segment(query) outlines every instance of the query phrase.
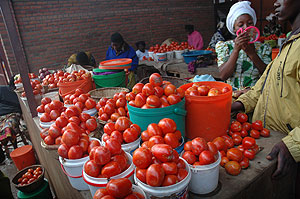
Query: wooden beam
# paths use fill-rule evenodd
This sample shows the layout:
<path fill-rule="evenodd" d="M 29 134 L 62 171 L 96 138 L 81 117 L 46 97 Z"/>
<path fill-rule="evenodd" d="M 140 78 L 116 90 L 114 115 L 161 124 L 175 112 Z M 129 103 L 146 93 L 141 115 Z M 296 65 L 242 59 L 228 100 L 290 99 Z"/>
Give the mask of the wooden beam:
<path fill-rule="evenodd" d="M 11 46 L 13 50 L 14 55 L 17 65 L 17 67 L 21 76 L 27 99 L 28 103 L 32 116 L 34 118 L 37 114 L 36 109 L 37 105 L 30 82 L 28 75 L 29 70 L 28 69 L 28 64 L 25 55 L 17 24 L 13 11 L 11 0 L 1 0 L 0 3 L 1 12 L 8 35 Z"/>

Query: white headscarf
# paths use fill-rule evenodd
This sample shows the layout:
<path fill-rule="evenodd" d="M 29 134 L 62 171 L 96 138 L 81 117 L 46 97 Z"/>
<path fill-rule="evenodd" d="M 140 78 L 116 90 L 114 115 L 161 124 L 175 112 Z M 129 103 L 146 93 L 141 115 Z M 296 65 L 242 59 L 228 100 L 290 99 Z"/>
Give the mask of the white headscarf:
<path fill-rule="evenodd" d="M 244 14 L 248 14 L 252 17 L 254 25 L 255 25 L 257 21 L 256 14 L 253 8 L 251 8 L 251 2 L 247 1 L 243 1 L 235 3 L 232 7 L 231 7 L 226 19 L 226 25 L 228 29 L 231 34 L 235 35 L 234 28 L 234 24 L 237 18 L 242 15 Z"/>

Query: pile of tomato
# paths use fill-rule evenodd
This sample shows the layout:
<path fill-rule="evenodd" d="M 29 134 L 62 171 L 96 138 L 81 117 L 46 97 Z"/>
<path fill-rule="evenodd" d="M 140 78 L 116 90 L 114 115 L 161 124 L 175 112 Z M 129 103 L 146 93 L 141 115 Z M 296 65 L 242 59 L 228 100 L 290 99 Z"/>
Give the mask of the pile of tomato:
<path fill-rule="evenodd" d="M 185 167 L 186 167 L 185 162 L 179 158 L 179 153 L 169 145 L 165 144 L 155 144 L 151 149 L 143 147 L 136 149 L 133 154 L 133 162 L 137 168 L 136 169 L 136 177 L 142 182 L 154 187 L 169 186 L 177 183 L 183 180 L 188 174 L 188 172 Z"/>
<path fill-rule="evenodd" d="M 103 129 L 104 133 L 102 140 L 105 142 L 107 142 L 109 140 L 113 139 L 117 140 L 120 144 L 125 144 L 130 143 L 135 141 L 140 137 L 141 129 L 137 124 L 132 124 L 132 122 L 126 117 L 119 117 L 116 121 L 115 123 L 110 122 L 110 123 L 105 124 Z"/>
<path fill-rule="evenodd" d="M 37 75 L 36 75 L 33 73 L 28 73 L 29 80 L 30 79 L 34 79 L 38 78 Z M 14 82 L 14 84 L 17 84 L 22 83 L 21 76 L 19 76 Z"/>
<path fill-rule="evenodd" d="M 126 178 L 121 178 L 119 179 L 111 179 L 106 186 L 106 188 L 102 189 L 98 189 L 95 194 L 94 193 L 93 199 L 112 199 L 116 198 L 121 199 L 144 199 L 144 196 L 141 194 L 132 190 L 132 184 L 130 180 Z"/>
<path fill-rule="evenodd" d="M 135 107 L 144 109 L 155 108 L 161 108 L 176 104 L 180 102 L 184 96 L 184 90 L 180 88 L 175 88 L 177 87 L 167 81 L 163 81 L 161 75 L 157 73 L 153 73 L 149 79 L 149 83 L 144 84 L 142 83 L 137 83 L 133 88 L 131 92 L 126 95 L 126 99 L 129 105 Z"/>
<path fill-rule="evenodd" d="M 42 168 L 40 167 L 35 168 L 37 169 L 28 169 L 26 173 L 22 175 L 22 177 L 18 179 L 18 183 L 19 183 L 18 185 L 22 186 L 27 185 L 35 181 L 42 176 Z"/>
<path fill-rule="evenodd" d="M 200 82 L 197 82 L 195 83 L 185 91 L 185 95 L 196 96 L 217 96 L 226 93 L 230 91 L 230 88 L 226 86 L 221 89 L 222 90 L 213 87 L 212 89 L 210 86 L 204 85 Z"/>
<path fill-rule="evenodd" d="M 90 73 L 85 71 L 85 70 L 74 71 L 71 73 L 65 73 L 61 70 L 58 70 L 58 71 L 52 74 L 47 75 L 43 80 L 42 85 L 44 86 L 48 86 L 51 90 L 52 88 L 56 88 L 59 86 L 59 82 L 60 83 L 72 82 L 77 81 L 92 78 Z"/>
<path fill-rule="evenodd" d="M 99 101 L 96 106 L 96 108 L 98 112 L 98 118 L 103 121 L 111 122 L 115 122 L 119 117 L 123 117 L 125 116 L 129 117 L 127 106 L 126 99 L 127 92 L 123 91 L 119 93 L 116 93 L 111 100 L 105 97 L 102 97 Z"/>
<path fill-rule="evenodd" d="M 183 50 L 187 49 L 191 50 L 196 49 L 192 46 L 188 45 L 188 43 L 186 42 L 181 42 L 181 44 L 180 44 L 177 42 L 172 42 L 170 45 L 164 44 L 160 46 L 161 45 L 157 44 L 154 46 L 150 47 L 149 52 L 160 53 L 165 53 L 170 51 L 179 50 Z"/>
<path fill-rule="evenodd" d="M 181 133 L 177 128 L 176 124 L 173 119 L 165 118 L 161 120 L 160 120 L 158 124 L 154 123 L 149 124 L 146 130 L 142 132 L 141 136 L 142 142 L 143 140 L 142 146 L 150 149 L 156 144 L 167 144 L 169 145 L 174 149 L 181 145 L 182 140 L 181 137 Z"/>
<path fill-rule="evenodd" d="M 76 89 L 74 94 L 69 94 L 64 97 L 64 104 L 68 105 L 72 105 L 72 104 L 77 107 L 80 111 L 85 111 L 90 110 L 96 108 L 96 102 L 94 99 L 90 98 L 90 94 L 86 93 L 84 93 L 83 89 L 79 88 L 77 89 Z"/>
<path fill-rule="evenodd" d="M 42 94 L 42 89 L 43 89 L 42 85 L 41 85 L 39 80 L 35 79 L 37 80 L 31 80 L 30 78 L 30 83 L 33 90 L 33 94 L 35 95 Z M 24 97 L 26 97 L 26 93 L 24 92 L 22 92 L 21 96 Z"/>
<path fill-rule="evenodd" d="M 182 156 L 189 164 L 195 166 L 206 165 L 214 163 L 217 159 L 217 156 L 218 150 L 216 146 L 213 142 L 206 142 L 204 138 L 197 137 L 190 141 L 186 142 L 184 145 L 184 152 Z"/>
<path fill-rule="evenodd" d="M 40 120 L 42 122 L 49 122 L 54 121 L 60 116 L 62 112 L 64 112 L 66 108 L 64 107 L 62 102 L 55 100 L 52 101 L 50 98 L 46 97 L 41 100 L 41 105 L 36 108 L 38 109 L 36 109 L 38 113 L 42 113 Z"/>

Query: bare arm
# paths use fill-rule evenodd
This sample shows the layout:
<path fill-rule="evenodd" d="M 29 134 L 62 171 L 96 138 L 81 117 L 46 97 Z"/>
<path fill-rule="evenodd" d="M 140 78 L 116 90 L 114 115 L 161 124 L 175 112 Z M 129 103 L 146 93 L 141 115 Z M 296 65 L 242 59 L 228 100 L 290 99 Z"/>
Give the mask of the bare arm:
<path fill-rule="evenodd" d="M 255 48 L 253 44 L 245 44 L 242 48 L 246 53 L 254 64 L 254 65 L 258 70 L 261 75 L 264 71 L 267 65 L 268 64 L 265 64 L 257 54 L 255 50 Z"/>

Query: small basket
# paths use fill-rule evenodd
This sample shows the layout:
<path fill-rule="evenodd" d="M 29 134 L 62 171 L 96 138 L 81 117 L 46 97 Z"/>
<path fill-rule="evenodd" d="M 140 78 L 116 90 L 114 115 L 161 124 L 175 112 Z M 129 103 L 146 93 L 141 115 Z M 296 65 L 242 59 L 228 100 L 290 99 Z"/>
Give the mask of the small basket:
<path fill-rule="evenodd" d="M 101 88 L 95 89 L 89 92 L 89 94 L 92 96 L 90 97 L 96 101 L 99 101 L 102 97 L 111 98 L 113 98 L 114 94 L 122 92 L 122 91 L 129 92 L 129 89 L 125 88 L 117 87 L 107 87 L 105 88 Z"/>
<path fill-rule="evenodd" d="M 183 85 L 189 83 L 190 83 L 192 82 L 185 79 L 175 77 L 167 76 L 162 76 L 163 81 L 168 81 L 172 83 L 172 84 L 178 88 Z M 144 84 L 149 83 L 149 77 L 145 77 L 147 78 L 143 78 L 139 83 L 143 83 Z"/>
<path fill-rule="evenodd" d="M 18 172 L 12 180 L 12 183 L 15 185 L 16 189 L 20 190 L 21 192 L 28 193 L 34 192 L 36 190 L 42 185 L 44 181 L 44 177 L 45 171 L 42 165 L 33 165 L 28 167 L 27 167 Z M 22 186 L 18 185 L 18 179 L 22 177 L 27 171 L 29 169 L 34 169 L 34 171 L 37 167 L 41 167 L 42 171 L 42 173 L 40 177 L 33 182 L 29 184 Z"/>

